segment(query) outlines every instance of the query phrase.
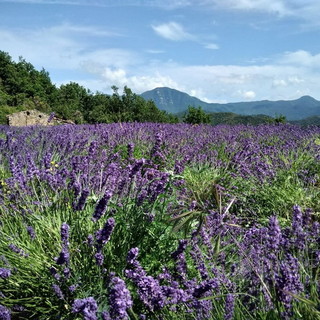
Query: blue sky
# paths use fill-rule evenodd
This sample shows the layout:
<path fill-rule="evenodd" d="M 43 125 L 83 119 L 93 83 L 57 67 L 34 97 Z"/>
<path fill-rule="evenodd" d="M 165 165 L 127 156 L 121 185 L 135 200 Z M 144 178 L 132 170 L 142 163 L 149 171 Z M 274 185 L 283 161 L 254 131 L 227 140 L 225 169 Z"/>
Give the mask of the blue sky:
<path fill-rule="evenodd" d="M 259 100 L 289 100 L 298 98 L 303 95 L 310 95 L 320 100 L 320 0 L 0 0 L 0 50 L 8 52 L 16 62 L 20 55 L 38 69 L 43 68 L 48 71 L 54 83 L 58 85 L 74 81 L 93 91 L 110 93 L 112 84 L 122 89 L 125 84 L 137 93 L 163 86 L 174 88 L 209 102 L 225 102 Z"/>

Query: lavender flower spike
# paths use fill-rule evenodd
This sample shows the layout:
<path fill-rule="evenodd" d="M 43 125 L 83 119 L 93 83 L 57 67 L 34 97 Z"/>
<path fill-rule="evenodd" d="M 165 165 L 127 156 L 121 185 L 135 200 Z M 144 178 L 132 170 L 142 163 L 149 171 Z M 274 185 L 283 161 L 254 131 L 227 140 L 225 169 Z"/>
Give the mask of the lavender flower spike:
<path fill-rule="evenodd" d="M 68 245 L 69 235 L 69 230 L 70 228 L 68 224 L 67 223 L 63 223 L 61 227 L 61 239 L 63 243 L 63 244 L 67 246 Z"/>
<path fill-rule="evenodd" d="M 0 319 L 3 320 L 11 320 L 11 314 L 10 310 L 5 307 L 1 305 L 0 306 Z"/>
<path fill-rule="evenodd" d="M 95 208 L 95 210 L 93 214 L 92 220 L 95 222 L 100 219 L 105 212 L 107 207 L 108 202 L 112 196 L 112 193 L 109 191 L 108 190 L 100 200 Z"/>
<path fill-rule="evenodd" d="M 53 120 L 55 116 L 55 112 L 54 112 L 50 113 L 47 123 L 48 122 L 49 123 Z"/>
<path fill-rule="evenodd" d="M 31 239 L 34 240 L 36 236 L 35 232 L 32 226 L 27 226 L 27 231 Z"/>
<path fill-rule="evenodd" d="M 80 313 L 84 316 L 84 320 L 97 320 L 97 315 L 96 315 L 98 307 L 96 302 L 94 298 L 93 297 L 89 297 L 87 298 L 74 300 L 74 302 L 72 306 L 72 312 L 75 313 Z"/>
<path fill-rule="evenodd" d="M 103 265 L 104 257 L 102 253 L 101 252 L 97 252 L 95 255 L 96 264 L 99 266 L 102 266 Z"/>
<path fill-rule="evenodd" d="M 64 296 L 61 289 L 58 285 L 54 284 L 53 283 L 52 288 L 59 299 L 62 300 L 64 299 Z"/>
<path fill-rule="evenodd" d="M 11 276 L 11 270 L 6 268 L 0 268 L 0 278 L 5 279 Z"/>
<path fill-rule="evenodd" d="M 75 211 L 81 211 L 83 210 L 90 192 L 87 190 L 83 190 L 80 197 L 78 201 L 73 207 Z"/>
<path fill-rule="evenodd" d="M 127 309 L 132 307 L 132 301 L 131 296 L 129 291 L 126 287 L 125 283 L 121 278 L 117 277 L 113 277 L 111 281 L 111 288 L 109 292 L 109 296 L 110 310 L 111 319 L 120 320 L 124 319 L 128 319 Z"/>
<path fill-rule="evenodd" d="M 128 253 L 127 258 L 127 263 L 131 265 L 135 265 L 139 252 L 139 250 L 136 246 L 136 248 L 132 248 Z"/>
<path fill-rule="evenodd" d="M 98 230 L 95 235 L 96 235 L 96 240 L 97 242 L 100 246 L 106 244 L 110 239 L 110 237 L 115 225 L 115 219 L 113 218 L 109 218 L 102 229 Z"/>
<path fill-rule="evenodd" d="M 229 293 L 228 295 L 227 293 L 225 304 L 225 312 L 224 319 L 227 320 L 232 320 L 233 318 L 235 303 L 235 295 Z"/>
<path fill-rule="evenodd" d="M 59 257 L 55 259 L 57 264 L 60 265 L 64 264 L 68 264 L 70 260 L 70 256 L 69 251 L 67 247 L 63 247 L 62 251 L 60 253 Z"/>

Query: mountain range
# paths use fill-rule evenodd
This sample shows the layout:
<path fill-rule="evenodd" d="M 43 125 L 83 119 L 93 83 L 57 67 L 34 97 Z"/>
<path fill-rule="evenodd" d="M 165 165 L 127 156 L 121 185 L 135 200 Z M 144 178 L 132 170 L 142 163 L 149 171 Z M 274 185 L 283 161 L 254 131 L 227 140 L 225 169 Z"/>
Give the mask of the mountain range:
<path fill-rule="evenodd" d="M 226 103 L 208 103 L 177 90 L 166 87 L 159 87 L 141 94 L 142 97 L 147 100 L 153 100 L 158 108 L 175 114 L 183 112 L 187 110 L 190 105 L 196 107 L 201 106 L 204 111 L 209 112 L 230 112 L 242 115 L 255 115 L 262 114 L 274 117 L 281 115 L 283 115 L 289 120 L 299 120 L 314 116 L 320 116 L 320 102 L 312 97 L 308 96 L 302 96 L 301 98 L 294 100 L 287 100 L 271 101 L 267 100 L 246 102 Z"/>

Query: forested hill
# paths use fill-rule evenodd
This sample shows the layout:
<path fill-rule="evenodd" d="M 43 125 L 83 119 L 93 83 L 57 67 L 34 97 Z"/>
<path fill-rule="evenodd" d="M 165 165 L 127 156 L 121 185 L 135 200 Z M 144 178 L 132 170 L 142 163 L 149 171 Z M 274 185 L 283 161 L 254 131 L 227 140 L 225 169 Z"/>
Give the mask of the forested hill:
<path fill-rule="evenodd" d="M 309 96 L 304 96 L 296 100 L 292 100 L 288 101 L 284 100 L 276 101 L 271 101 L 267 100 L 261 101 L 239 102 L 235 103 L 207 103 L 180 91 L 166 87 L 162 87 L 147 91 L 141 94 L 142 97 L 154 101 L 158 108 L 173 113 L 178 113 L 187 110 L 188 106 L 201 106 L 204 111 L 209 112 L 214 112 L 233 113 L 241 115 L 257 115 L 262 114 L 274 117 L 280 115 L 284 115 L 289 120 L 299 120 L 307 117 L 320 116 L 320 101 L 317 100 Z"/>
<path fill-rule="evenodd" d="M 76 123 L 99 123 L 122 122 L 176 122 L 177 118 L 163 110 L 159 110 L 152 101 L 147 101 L 140 96 L 133 93 L 129 88 L 125 87 L 123 93 L 119 93 L 117 88 L 113 86 L 113 95 L 108 95 L 98 92 L 94 93 L 74 82 L 58 87 L 52 83 L 48 73 L 43 69 L 40 71 L 36 70 L 33 65 L 20 58 L 18 62 L 13 61 L 10 55 L 6 52 L 0 51 L 0 124 L 6 124 L 6 115 L 24 110 L 34 109 L 48 113 L 55 112 L 56 115 L 64 119 L 72 120 Z"/>

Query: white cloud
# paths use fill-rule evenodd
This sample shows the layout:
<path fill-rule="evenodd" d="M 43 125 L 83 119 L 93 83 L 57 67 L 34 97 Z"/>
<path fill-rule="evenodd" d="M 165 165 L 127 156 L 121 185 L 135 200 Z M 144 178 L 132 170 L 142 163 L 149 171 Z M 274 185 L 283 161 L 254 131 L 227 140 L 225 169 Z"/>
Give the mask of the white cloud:
<path fill-rule="evenodd" d="M 316 0 L 198 0 L 194 0 L 193 5 L 199 5 L 213 9 L 232 10 L 246 12 L 255 12 L 271 14 L 275 15 L 281 18 L 293 17 L 303 22 L 302 26 L 307 27 L 319 27 L 320 23 L 320 1 Z"/>
<path fill-rule="evenodd" d="M 274 81 L 273 79 L 272 86 L 275 87 L 286 87 L 288 84 L 286 80 L 282 79 L 275 79 Z"/>
<path fill-rule="evenodd" d="M 57 26 L 50 28 L 51 32 L 62 34 L 60 35 L 66 34 L 70 35 L 71 34 L 87 35 L 94 37 L 105 37 L 122 36 L 121 34 L 108 30 L 94 26 L 75 25 L 68 23 L 64 23 Z"/>
<path fill-rule="evenodd" d="M 272 85 L 272 86 L 276 88 L 279 87 L 285 87 L 295 85 L 303 84 L 306 81 L 300 77 L 296 75 L 294 76 L 290 76 L 285 79 L 274 79 Z"/>
<path fill-rule="evenodd" d="M 38 68 L 43 67 L 48 70 L 48 68 L 66 70 L 73 70 L 83 68 L 88 72 L 92 72 L 90 68 L 97 64 L 108 65 L 115 67 L 126 66 L 137 63 L 139 57 L 130 51 L 118 49 L 106 49 L 90 50 L 89 44 L 82 41 L 81 37 L 85 34 L 91 38 L 98 37 L 115 36 L 116 34 L 111 31 L 101 29 L 90 26 L 82 26 L 67 24 L 64 24 L 36 30 L 32 29 L 11 29 L 13 30 L 0 29 L 0 36 L 1 50 L 6 51 L 15 59 L 22 55 L 26 60 L 31 62 Z"/>
<path fill-rule="evenodd" d="M 310 53 L 304 50 L 297 50 L 299 51 L 291 52 L 286 52 L 279 60 L 280 63 L 284 64 L 302 66 L 312 68 L 320 68 L 320 54 L 317 54 L 313 55 Z"/>
<path fill-rule="evenodd" d="M 101 78 L 107 89 L 114 85 L 121 87 L 127 86 L 131 88 L 134 92 L 141 93 L 147 90 L 150 90 L 156 87 L 166 87 L 177 88 L 181 89 L 177 83 L 172 79 L 168 76 L 165 76 L 156 71 L 153 75 L 135 75 L 129 76 L 124 69 L 111 69 L 107 67 L 102 71 Z"/>
<path fill-rule="evenodd" d="M 189 40 L 193 38 L 193 36 L 185 31 L 182 25 L 179 24 L 175 22 L 170 22 L 165 24 L 155 25 L 157 26 L 152 25 L 153 30 L 160 36 L 166 39 L 174 41 Z"/>
<path fill-rule="evenodd" d="M 154 54 L 161 54 L 166 52 L 163 50 L 150 49 L 146 51 L 147 53 Z"/>
<path fill-rule="evenodd" d="M 202 5 L 210 6 L 214 6 L 220 8 L 230 10 L 256 11 L 265 12 L 275 13 L 281 15 L 281 16 L 291 14 L 291 11 L 287 4 L 285 0 L 223 0 L 225 1 L 217 0 L 201 0 Z"/>
<path fill-rule="evenodd" d="M 254 91 L 250 90 L 248 91 L 241 92 L 243 91 L 241 91 L 239 92 L 245 100 L 252 100 L 256 97 L 256 93 Z"/>
<path fill-rule="evenodd" d="M 218 45 L 214 43 L 209 43 L 211 44 L 206 44 L 205 47 L 207 49 L 215 50 L 219 49 L 219 46 Z"/>

